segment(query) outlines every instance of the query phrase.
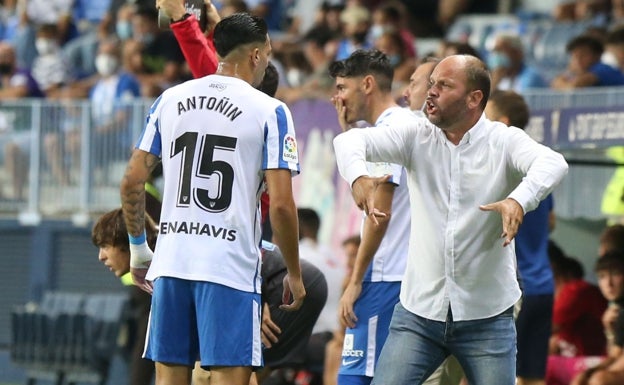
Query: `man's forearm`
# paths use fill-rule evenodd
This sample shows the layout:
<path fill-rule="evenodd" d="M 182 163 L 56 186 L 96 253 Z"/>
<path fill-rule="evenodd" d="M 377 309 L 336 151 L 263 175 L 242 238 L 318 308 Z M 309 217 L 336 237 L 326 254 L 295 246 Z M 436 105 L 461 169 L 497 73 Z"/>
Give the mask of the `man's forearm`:
<path fill-rule="evenodd" d="M 282 202 L 278 203 L 272 200 L 270 207 L 270 215 L 273 234 L 277 244 L 282 252 L 285 264 L 290 275 L 301 275 L 299 262 L 298 237 L 298 223 L 296 207 L 294 201 L 288 202 Z"/>

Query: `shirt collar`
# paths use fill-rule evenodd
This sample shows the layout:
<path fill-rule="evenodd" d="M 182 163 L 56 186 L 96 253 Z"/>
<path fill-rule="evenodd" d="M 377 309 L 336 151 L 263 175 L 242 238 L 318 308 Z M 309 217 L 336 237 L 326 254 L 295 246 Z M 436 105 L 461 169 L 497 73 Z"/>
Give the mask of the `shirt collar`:
<path fill-rule="evenodd" d="M 479 119 L 464 135 L 458 145 L 471 144 L 476 141 L 484 135 L 485 135 L 485 124 L 486 118 L 483 112 Z M 445 141 L 449 141 L 441 128 L 437 127 L 437 132 L 439 137 Z"/>

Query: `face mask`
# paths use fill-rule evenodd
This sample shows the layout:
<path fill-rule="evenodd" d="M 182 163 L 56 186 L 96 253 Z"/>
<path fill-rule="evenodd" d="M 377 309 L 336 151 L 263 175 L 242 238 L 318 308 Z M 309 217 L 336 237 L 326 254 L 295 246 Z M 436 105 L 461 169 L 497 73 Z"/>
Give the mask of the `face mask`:
<path fill-rule="evenodd" d="M 8 75 L 12 73 L 13 72 L 13 68 L 12 64 L 8 63 L 0 63 L 0 75 Z"/>
<path fill-rule="evenodd" d="M 602 54 L 601 58 L 601 62 L 615 68 L 619 68 L 619 64 L 616 57 L 612 52 L 606 51 Z"/>
<path fill-rule="evenodd" d="M 393 32 L 394 28 L 392 26 L 376 24 L 372 25 L 369 31 L 369 35 L 372 41 L 376 40 L 381 37 L 384 33 Z"/>
<path fill-rule="evenodd" d="M 118 21 L 116 24 L 116 33 L 118 37 L 122 40 L 126 40 L 132 37 L 132 27 L 130 22 L 126 21 Z"/>
<path fill-rule="evenodd" d="M 499 52 L 494 51 L 490 53 L 487 59 L 487 64 L 490 70 L 494 70 L 502 68 L 509 68 L 511 63 L 510 59 L 506 54 Z"/>
<path fill-rule="evenodd" d="M 141 36 L 138 36 L 137 39 L 138 40 L 143 44 L 146 45 L 150 44 L 154 41 L 155 37 L 154 35 L 150 33 L 146 33 Z"/>
<path fill-rule="evenodd" d="M 399 65 L 401 61 L 401 56 L 397 54 L 393 54 L 395 55 L 389 55 L 388 58 L 389 62 L 392 67 L 395 67 Z"/>
<path fill-rule="evenodd" d="M 37 38 L 35 42 L 36 49 L 39 55 L 46 55 L 52 53 L 56 51 L 58 47 L 57 43 L 54 40 L 46 38 Z"/>
<path fill-rule="evenodd" d="M 98 73 L 102 76 L 109 76 L 114 73 L 117 68 L 118 64 L 118 60 L 113 56 L 105 54 L 101 54 L 96 57 L 95 62 L 95 66 Z"/>

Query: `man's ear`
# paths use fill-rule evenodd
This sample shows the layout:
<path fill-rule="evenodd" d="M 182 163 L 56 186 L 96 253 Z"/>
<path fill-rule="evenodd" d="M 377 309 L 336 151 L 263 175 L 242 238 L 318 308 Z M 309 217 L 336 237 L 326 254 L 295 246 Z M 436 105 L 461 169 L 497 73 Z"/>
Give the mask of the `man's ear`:
<path fill-rule="evenodd" d="M 253 63 L 254 67 L 258 65 L 260 57 L 259 59 L 259 55 L 260 51 L 258 48 L 253 48 L 251 52 L 250 58 L 252 63 Z"/>
<path fill-rule="evenodd" d="M 370 94 L 374 88 L 376 84 L 375 78 L 371 75 L 366 75 L 362 80 L 361 85 L 362 83 L 362 89 L 365 95 L 366 94 Z"/>
<path fill-rule="evenodd" d="M 467 100 L 468 106 L 471 109 L 478 108 L 482 101 L 484 96 L 483 92 L 480 90 L 474 90 L 470 92 L 469 93 L 467 97 L 469 99 Z"/>

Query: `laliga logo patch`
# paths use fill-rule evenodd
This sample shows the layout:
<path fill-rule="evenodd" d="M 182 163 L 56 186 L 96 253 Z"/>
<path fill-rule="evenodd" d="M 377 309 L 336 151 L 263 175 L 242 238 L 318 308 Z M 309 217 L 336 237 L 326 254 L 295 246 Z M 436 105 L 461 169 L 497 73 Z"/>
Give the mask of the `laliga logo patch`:
<path fill-rule="evenodd" d="M 298 156 L 296 139 L 291 135 L 286 135 L 284 139 L 283 148 L 283 160 L 289 162 L 298 162 Z"/>

